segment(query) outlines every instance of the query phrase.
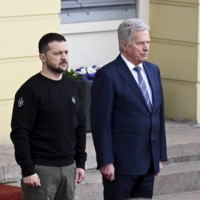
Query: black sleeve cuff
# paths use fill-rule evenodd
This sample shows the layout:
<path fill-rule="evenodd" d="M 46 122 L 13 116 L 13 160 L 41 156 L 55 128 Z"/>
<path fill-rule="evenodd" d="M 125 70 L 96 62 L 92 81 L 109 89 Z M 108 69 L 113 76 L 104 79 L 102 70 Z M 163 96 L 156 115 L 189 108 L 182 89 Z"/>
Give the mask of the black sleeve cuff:
<path fill-rule="evenodd" d="M 21 166 L 22 172 L 22 177 L 25 177 L 30 176 L 34 174 L 35 174 L 35 169 L 33 165 L 28 165 L 30 166 L 22 167 Z"/>

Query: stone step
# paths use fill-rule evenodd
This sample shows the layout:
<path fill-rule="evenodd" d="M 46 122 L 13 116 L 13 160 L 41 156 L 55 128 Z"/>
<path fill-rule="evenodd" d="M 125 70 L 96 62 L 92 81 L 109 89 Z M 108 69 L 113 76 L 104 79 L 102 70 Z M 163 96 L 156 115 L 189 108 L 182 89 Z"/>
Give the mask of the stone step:
<path fill-rule="evenodd" d="M 181 139 L 184 140 L 185 138 L 185 142 L 181 141 L 183 142 L 179 144 L 168 144 L 167 148 L 168 154 L 168 162 L 167 162 L 163 164 L 175 163 L 188 162 L 195 161 L 199 161 L 200 159 L 200 140 L 197 140 L 193 139 L 192 141 L 192 134 L 190 139 L 191 140 L 189 140 L 182 135 L 182 136 L 179 137 L 180 141 Z M 88 155 L 86 165 L 86 169 L 95 169 L 97 165 L 96 162 L 96 155 L 92 139 L 92 136 L 89 132 L 87 135 L 87 141 L 86 150 Z"/>
<path fill-rule="evenodd" d="M 159 176 L 156 176 L 154 188 L 154 196 L 155 196 L 180 193 L 200 190 L 200 161 L 199 161 L 194 162 L 180 163 L 170 164 L 166 165 L 162 171 Z M 76 200 L 103 200 L 103 195 L 102 197 L 103 190 L 101 177 L 100 173 L 96 170 L 88 170 L 86 173 L 86 178 L 83 183 L 77 185 L 76 194 Z"/>
<path fill-rule="evenodd" d="M 85 165 L 86 170 L 91 169 L 96 169 L 97 165 L 96 160 L 96 155 L 93 143 L 92 135 L 91 133 L 87 133 L 87 137 L 86 142 L 87 140 L 86 147 L 87 156 L 86 167 Z"/>
<path fill-rule="evenodd" d="M 193 161 L 197 161 L 200 160 L 200 135 L 199 133 L 200 129 L 200 125 L 195 124 L 191 123 L 183 123 L 171 121 L 166 121 L 166 130 L 168 153 L 169 162 L 165 164 Z M 17 177 L 20 177 L 20 170 L 15 162 L 13 145 L 9 145 L 7 146 L 0 146 L 0 182 L 4 182 L 8 180 L 11 181 L 13 175 L 13 181 L 15 181 Z M 86 170 L 91 169 L 96 169 L 96 156 L 93 144 L 92 137 L 91 133 L 87 133 L 87 145 L 86 150 L 88 154 L 86 165 Z"/>
<path fill-rule="evenodd" d="M 176 194 L 169 195 L 155 196 L 154 196 L 153 200 L 199 200 L 200 198 L 200 191 L 195 191 L 191 192 L 188 192 Z"/>
<path fill-rule="evenodd" d="M 0 164 L 0 183 L 7 183 L 17 181 L 21 179 L 21 170 L 19 166 L 15 163 L 16 164 Z"/>
<path fill-rule="evenodd" d="M 153 199 L 154 200 L 199 200 L 200 198 L 200 190 L 196 191 L 194 191 L 188 192 L 180 193 L 165 195 L 154 196 Z M 97 197 L 98 193 L 97 192 L 93 192 L 92 197 L 89 199 L 95 198 L 92 200 L 103 200 L 102 193 L 98 196 Z M 80 200 L 81 197 L 79 193 L 78 195 L 78 190 L 83 192 L 84 187 L 82 188 L 77 188 L 76 193 L 76 195 L 75 200 Z M 15 182 L 9 183 L 9 185 L 18 186 L 20 186 L 20 182 L 19 181 Z M 90 189 L 95 191 L 99 189 L 100 188 L 94 187 L 90 187 L 92 188 Z M 99 186 L 102 187 L 102 186 L 103 185 Z M 82 186 L 77 186 L 80 187 Z M 102 189 L 103 191 L 103 188 Z"/>
<path fill-rule="evenodd" d="M 184 200 L 188 199 L 193 200 L 200 200 L 200 161 L 194 161 L 196 162 L 177 163 L 169 164 L 164 166 L 164 168 L 160 174 L 156 176 L 154 188 L 154 198 L 152 199 L 159 200 Z M 103 192 L 102 179 L 99 171 L 95 170 L 86 170 L 86 179 L 80 184 L 76 184 L 76 195 L 75 200 L 103 200 Z M 20 182 L 8 183 L 7 184 L 11 185 L 20 186 Z"/>
<path fill-rule="evenodd" d="M 193 162 L 177 163 L 166 165 L 165 165 L 163 170 L 162 171 L 159 176 L 156 177 L 154 188 L 154 195 L 162 195 L 178 193 L 200 190 L 200 161 L 197 161 Z"/>
<path fill-rule="evenodd" d="M 200 159 L 200 143 L 198 140 L 197 142 L 193 142 L 184 144 L 168 145 L 167 149 L 168 153 L 168 162 L 167 162 L 164 164 L 175 163 L 188 162 L 195 161 L 199 161 Z"/>
<path fill-rule="evenodd" d="M 80 184 L 77 184 L 76 187 L 76 193 L 75 200 L 103 200 L 103 192 L 102 179 L 100 174 L 99 171 L 95 170 L 89 170 L 87 171 L 86 172 L 86 177 L 84 181 Z"/>
<path fill-rule="evenodd" d="M 198 180 L 200 168 L 200 163 L 198 162 L 200 159 L 200 136 L 199 132 L 200 128 L 200 125 L 179 123 L 167 121 L 166 124 L 168 155 L 169 161 L 165 165 L 163 170 L 160 175 L 156 177 L 155 186 L 154 192 L 155 198 L 166 198 L 169 196 L 162 196 L 165 195 L 174 194 L 174 196 L 179 195 L 178 193 L 200 190 L 200 181 Z M 87 148 L 88 158 L 86 164 L 86 168 L 87 170 L 86 179 L 81 185 L 77 185 L 76 196 L 76 200 L 103 200 L 102 194 L 103 188 L 101 182 L 101 177 L 98 171 L 94 170 L 96 167 L 96 156 L 92 140 L 92 136 L 89 132 L 87 135 Z M 20 167 L 16 164 L 14 157 L 14 149 L 12 145 L 11 146 L 1 147 L 0 145 L 0 182 L 6 183 L 12 185 L 20 185 L 19 182 L 12 182 L 21 179 Z M 197 199 L 187 198 L 193 200 Z M 183 198 L 180 196 L 180 200 Z M 171 195 L 169 199 L 171 200 Z M 190 162 L 195 161 L 197 162 Z"/>
<path fill-rule="evenodd" d="M 200 142 L 195 142 L 197 143 L 192 142 L 194 143 L 179 144 L 169 145 L 168 148 L 168 157 L 169 159 L 167 163 L 163 163 L 166 165 L 176 163 L 180 163 L 187 162 L 196 161 L 200 160 Z M 16 164 L 13 151 L 10 146 L 10 150 L 11 152 L 9 155 L 9 151 L 7 147 L 7 152 L 3 154 L 0 153 L 0 183 L 3 182 L 3 183 L 13 181 L 19 180 L 21 178 L 20 169 L 18 165 Z M 87 134 L 87 145 L 86 150 L 88 154 L 88 156 L 86 164 L 86 170 L 96 169 L 97 164 L 96 163 L 96 156 L 94 148 L 91 134 Z"/>

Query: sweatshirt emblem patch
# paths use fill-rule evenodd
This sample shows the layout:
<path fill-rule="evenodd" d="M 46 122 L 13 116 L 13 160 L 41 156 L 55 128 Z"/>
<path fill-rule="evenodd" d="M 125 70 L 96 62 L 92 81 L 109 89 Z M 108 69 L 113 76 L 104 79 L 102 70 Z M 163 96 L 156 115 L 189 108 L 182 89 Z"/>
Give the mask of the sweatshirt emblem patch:
<path fill-rule="evenodd" d="M 74 105 L 76 102 L 75 97 L 72 96 L 71 99 Z"/>
<path fill-rule="evenodd" d="M 22 107 L 24 103 L 24 101 L 21 97 L 18 101 L 18 107 Z"/>

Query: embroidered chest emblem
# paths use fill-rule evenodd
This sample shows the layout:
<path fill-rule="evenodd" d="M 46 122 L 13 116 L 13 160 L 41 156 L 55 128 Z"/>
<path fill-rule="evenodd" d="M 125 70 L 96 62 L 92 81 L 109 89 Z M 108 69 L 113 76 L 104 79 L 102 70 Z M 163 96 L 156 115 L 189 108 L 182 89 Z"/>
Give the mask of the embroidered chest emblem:
<path fill-rule="evenodd" d="M 24 103 L 24 101 L 21 97 L 18 101 L 18 107 L 22 107 Z"/>
<path fill-rule="evenodd" d="M 75 97 L 72 96 L 71 99 L 74 105 L 76 102 Z"/>

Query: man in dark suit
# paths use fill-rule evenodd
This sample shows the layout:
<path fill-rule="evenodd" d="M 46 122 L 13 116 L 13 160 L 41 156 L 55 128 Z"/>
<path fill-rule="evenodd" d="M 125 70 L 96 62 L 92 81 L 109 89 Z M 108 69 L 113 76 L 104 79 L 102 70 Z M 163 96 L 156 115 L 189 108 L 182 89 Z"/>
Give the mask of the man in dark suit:
<path fill-rule="evenodd" d="M 100 69 L 97 73 L 93 82 L 91 94 L 92 94 L 91 111 L 91 126 L 97 158 L 98 168 L 103 176 L 104 196 L 104 200 L 121 200 L 129 198 L 142 198 L 151 199 L 153 194 L 154 176 L 159 173 L 163 166 L 162 162 L 167 160 L 164 112 L 164 105 L 162 88 L 159 68 L 155 65 L 146 61 L 148 54 L 150 42 L 149 31 L 149 26 L 139 19 L 130 19 L 121 23 L 118 29 L 119 49 L 121 53 L 117 58 Z"/>

